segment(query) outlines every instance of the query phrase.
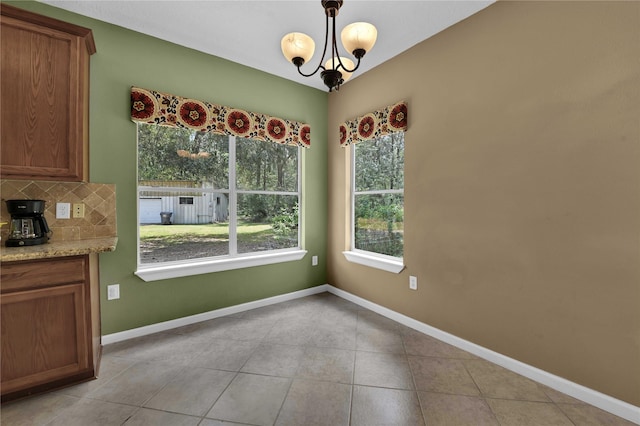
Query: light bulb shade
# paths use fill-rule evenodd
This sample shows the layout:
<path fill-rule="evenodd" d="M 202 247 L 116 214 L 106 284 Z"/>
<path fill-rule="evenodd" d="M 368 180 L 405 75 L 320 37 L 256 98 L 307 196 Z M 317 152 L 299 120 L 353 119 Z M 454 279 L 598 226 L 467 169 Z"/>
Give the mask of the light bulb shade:
<path fill-rule="evenodd" d="M 335 69 L 336 66 L 342 75 L 343 81 L 345 82 L 351 78 L 352 72 L 348 72 L 344 70 L 337 58 L 333 58 L 326 62 L 325 69 Z M 340 57 L 340 60 L 344 66 L 348 69 L 353 69 L 355 65 L 353 61 L 348 58 L 344 57 Z"/>
<path fill-rule="evenodd" d="M 315 43 L 311 37 L 303 33 L 292 32 L 284 36 L 281 41 L 281 48 L 283 54 L 288 61 L 293 62 L 293 58 L 302 58 L 306 64 L 311 59 L 315 50 Z"/>
<path fill-rule="evenodd" d="M 341 32 L 341 38 L 344 48 L 350 53 L 354 53 L 356 50 L 361 49 L 367 52 L 374 46 L 377 38 L 377 29 L 371 24 L 363 22 L 358 22 L 347 25 Z"/>

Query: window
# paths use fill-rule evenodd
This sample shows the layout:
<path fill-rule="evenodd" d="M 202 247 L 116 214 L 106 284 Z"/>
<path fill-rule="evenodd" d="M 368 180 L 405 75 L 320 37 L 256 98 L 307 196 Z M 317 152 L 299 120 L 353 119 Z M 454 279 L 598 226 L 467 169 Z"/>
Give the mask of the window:
<path fill-rule="evenodd" d="M 345 148 L 351 146 L 352 161 L 351 174 L 351 250 L 342 252 L 348 261 L 365 265 L 395 273 L 401 272 L 404 268 L 404 142 L 407 129 L 408 106 L 406 102 L 401 101 L 340 124 L 339 129 L 340 145 Z"/>
<path fill-rule="evenodd" d="M 344 252 L 348 260 L 394 272 L 398 272 L 402 269 L 404 232 L 404 132 L 395 132 L 352 145 L 352 231 L 351 252 Z"/>
<path fill-rule="evenodd" d="M 210 261 L 243 258 L 269 253 L 300 251 L 299 225 L 300 183 L 299 163 L 300 147 L 242 138 L 231 135 L 197 131 L 189 129 L 138 123 L 139 269 L 205 260 Z M 156 218 L 149 224 L 149 218 Z"/>

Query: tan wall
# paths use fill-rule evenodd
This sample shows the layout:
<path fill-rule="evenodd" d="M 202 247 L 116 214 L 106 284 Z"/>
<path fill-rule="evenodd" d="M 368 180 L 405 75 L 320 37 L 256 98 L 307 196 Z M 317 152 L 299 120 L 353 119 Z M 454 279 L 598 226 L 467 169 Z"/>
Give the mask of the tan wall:
<path fill-rule="evenodd" d="M 495 351 L 635 405 L 640 403 L 640 2 L 499 2 L 354 80 L 329 97 L 329 159 L 329 229 L 328 274 L 330 284 Z M 348 151 L 338 146 L 338 123 L 402 99 L 409 103 L 409 129 L 406 135 L 405 228 L 405 270 L 397 275 L 346 262 L 341 252 L 348 246 Z M 408 275 L 418 276 L 419 291 L 408 290 Z"/>

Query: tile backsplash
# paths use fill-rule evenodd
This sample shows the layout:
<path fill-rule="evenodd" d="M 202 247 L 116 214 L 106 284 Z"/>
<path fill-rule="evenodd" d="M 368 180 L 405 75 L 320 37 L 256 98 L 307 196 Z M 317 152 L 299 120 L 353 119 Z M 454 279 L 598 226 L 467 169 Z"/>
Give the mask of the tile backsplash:
<path fill-rule="evenodd" d="M 15 199 L 38 199 L 45 200 L 45 218 L 52 232 L 51 241 L 66 241 L 117 236 L 115 185 L 111 184 L 76 182 L 66 182 L 15 180 L 1 179 L 0 184 L 0 196 L 2 200 L 0 211 L 0 222 L 9 222 L 10 218 L 5 201 Z M 84 218 L 56 219 L 56 206 L 57 202 L 72 203 L 85 203 L 85 212 Z M 8 237 L 9 230 L 9 224 L 1 227 L 2 240 Z"/>

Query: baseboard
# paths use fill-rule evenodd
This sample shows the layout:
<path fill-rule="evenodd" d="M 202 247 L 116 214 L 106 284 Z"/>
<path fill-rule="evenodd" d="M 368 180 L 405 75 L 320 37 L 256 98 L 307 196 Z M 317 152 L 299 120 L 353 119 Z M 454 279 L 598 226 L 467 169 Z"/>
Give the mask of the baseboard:
<path fill-rule="evenodd" d="M 294 292 L 254 301 L 193 315 L 150 325 L 102 336 L 101 341 L 102 345 L 110 344 L 176 328 L 228 315 L 236 314 L 241 312 L 283 302 L 328 291 L 328 284 L 322 285 Z"/>
<path fill-rule="evenodd" d="M 335 295 L 359 305 L 404 325 L 475 355 L 556 390 L 634 423 L 640 424 L 640 408 L 602 393 L 570 381 L 473 343 L 401 314 L 327 284 L 327 291 Z"/>

